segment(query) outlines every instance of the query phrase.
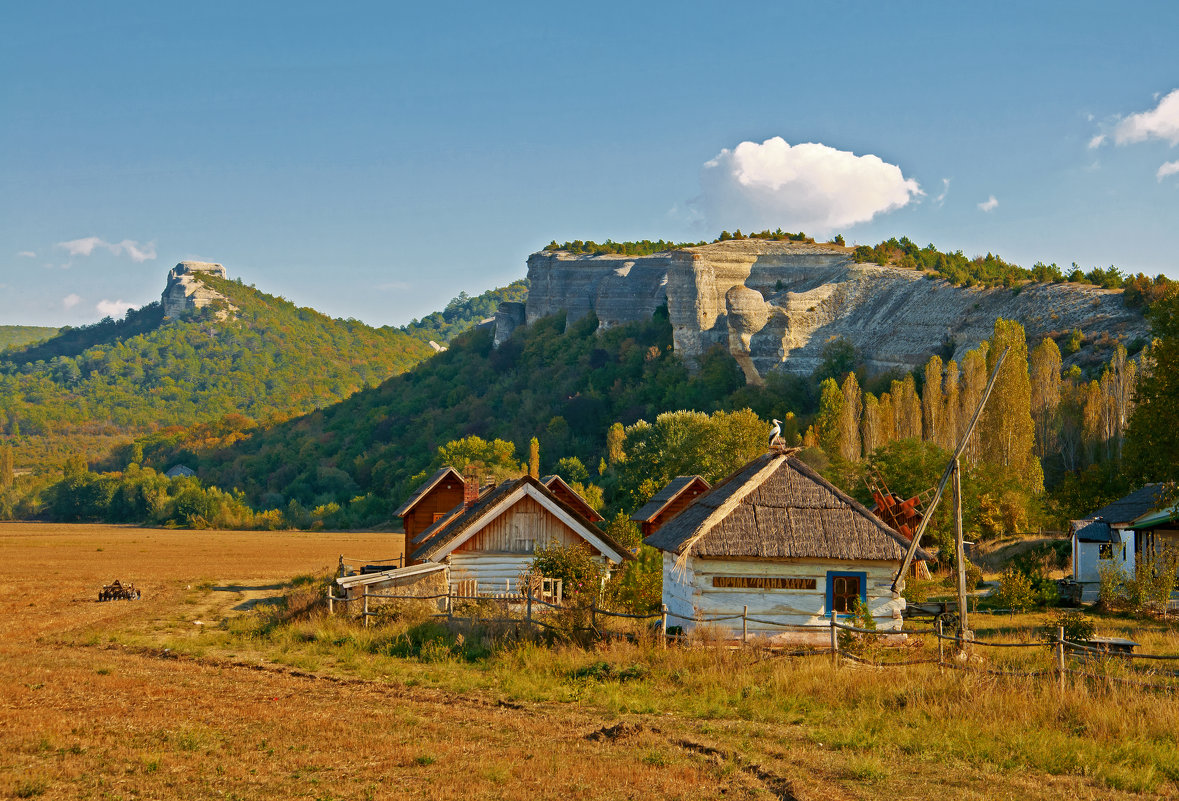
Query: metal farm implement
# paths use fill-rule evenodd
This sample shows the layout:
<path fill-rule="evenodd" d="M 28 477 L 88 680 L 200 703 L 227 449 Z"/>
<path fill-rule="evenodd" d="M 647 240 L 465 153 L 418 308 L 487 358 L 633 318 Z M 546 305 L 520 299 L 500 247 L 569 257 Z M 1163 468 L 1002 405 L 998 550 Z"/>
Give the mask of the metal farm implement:
<path fill-rule="evenodd" d="M 98 598 L 99 602 L 117 600 L 139 600 L 141 596 L 140 590 L 135 588 L 134 584 L 123 585 L 117 578 L 113 583 L 103 586 Z"/>

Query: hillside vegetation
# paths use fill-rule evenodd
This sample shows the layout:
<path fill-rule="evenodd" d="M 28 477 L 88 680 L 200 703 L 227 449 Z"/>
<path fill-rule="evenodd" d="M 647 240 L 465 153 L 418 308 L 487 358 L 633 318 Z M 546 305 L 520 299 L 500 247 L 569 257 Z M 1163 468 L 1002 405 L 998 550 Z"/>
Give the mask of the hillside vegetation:
<path fill-rule="evenodd" d="M 507 286 L 490 290 L 472 298 L 463 291 L 448 303 L 444 310 L 432 313 L 401 328 L 403 332 L 427 342 L 431 340 L 441 344 L 447 344 L 457 336 L 474 327 L 477 323 L 494 315 L 501 302 L 525 302 L 528 291 L 528 280 L 524 278 L 513 282 Z"/>
<path fill-rule="evenodd" d="M 52 339 L 0 355 L 0 437 L 16 447 L 20 463 L 38 462 L 73 449 L 93 436 L 138 435 L 171 425 L 185 426 L 235 413 L 256 417 L 283 418 L 329 404 L 405 370 L 431 354 L 427 344 L 396 329 L 377 330 L 355 320 L 337 320 L 234 281 L 203 275 L 201 279 L 226 296 L 237 310 L 222 322 L 212 306 L 178 320 L 165 320 L 158 302 L 129 312 L 123 320 L 108 319 L 91 326 L 64 329 Z"/>
<path fill-rule="evenodd" d="M 18 348 L 53 337 L 60 329 L 50 327 L 13 325 L 0 325 L 0 351 L 10 348 Z"/>

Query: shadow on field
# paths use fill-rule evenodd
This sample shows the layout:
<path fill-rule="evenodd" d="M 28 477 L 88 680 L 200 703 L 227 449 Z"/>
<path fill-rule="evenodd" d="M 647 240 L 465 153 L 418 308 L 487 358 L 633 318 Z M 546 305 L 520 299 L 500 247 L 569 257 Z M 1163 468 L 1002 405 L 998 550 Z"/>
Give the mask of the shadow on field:
<path fill-rule="evenodd" d="M 241 593 L 279 592 L 285 588 L 285 584 L 268 584 L 258 585 L 230 584 L 229 585 L 215 586 L 209 588 L 214 592 Z M 284 599 L 280 593 L 269 597 L 256 597 L 248 599 L 232 607 L 233 611 L 248 611 L 259 607 L 280 605 Z"/>

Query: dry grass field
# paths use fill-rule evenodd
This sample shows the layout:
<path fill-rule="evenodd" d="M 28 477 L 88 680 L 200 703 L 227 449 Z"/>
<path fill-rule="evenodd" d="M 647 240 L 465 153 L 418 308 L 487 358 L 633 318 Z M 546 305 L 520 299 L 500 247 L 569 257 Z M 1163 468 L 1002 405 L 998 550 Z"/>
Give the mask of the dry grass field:
<path fill-rule="evenodd" d="M 970 799 L 1165 798 L 1179 795 L 1179 702 L 1167 695 L 1074 686 L 1062 694 L 1053 683 L 945 671 L 926 665 L 903 669 L 831 668 L 826 658 L 788 659 L 721 649 L 658 649 L 624 642 L 592 649 L 525 645 L 496 649 L 475 660 L 451 638 L 405 656 L 406 626 L 367 629 L 319 617 L 278 623 L 272 605 L 292 576 L 327 573 L 340 556 L 397 556 L 399 535 L 163 531 L 121 527 L 0 524 L 0 793 L 19 798 L 173 799 L 596 798 Z M 143 588 L 143 601 L 96 603 L 98 587 L 116 577 Z M 1152 651 L 1179 650 L 1175 632 L 1159 626 L 1146 639 Z M 994 634 L 1021 621 L 979 621 Z"/>

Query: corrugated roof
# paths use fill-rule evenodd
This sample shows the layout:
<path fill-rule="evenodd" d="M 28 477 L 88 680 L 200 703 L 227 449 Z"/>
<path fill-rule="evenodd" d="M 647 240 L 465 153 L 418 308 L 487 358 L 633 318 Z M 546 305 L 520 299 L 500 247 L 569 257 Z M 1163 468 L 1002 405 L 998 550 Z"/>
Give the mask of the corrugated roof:
<path fill-rule="evenodd" d="M 630 520 L 638 522 L 651 522 L 670 504 L 696 480 L 702 481 L 706 489 L 710 486 L 703 477 L 696 475 L 689 475 L 687 476 L 678 476 L 670 482 L 643 506 L 630 516 Z"/>
<path fill-rule="evenodd" d="M 821 477 L 805 463 L 792 456 L 771 452 L 755 459 L 701 497 L 645 541 L 648 545 L 680 555 L 689 550 L 699 557 L 808 558 L 901 561 L 909 543 L 858 502 Z M 917 549 L 917 559 L 929 559 L 923 550 Z"/>
<path fill-rule="evenodd" d="M 610 535 L 598 528 L 578 510 L 558 497 L 538 480 L 528 475 L 518 479 L 506 481 L 485 494 L 467 510 L 461 510 L 457 515 L 440 520 L 431 527 L 434 531 L 413 553 L 411 557 L 414 561 L 428 560 L 445 546 L 455 540 L 490 513 L 500 503 L 525 484 L 531 485 L 548 500 L 560 508 L 586 530 L 624 558 L 633 558 L 627 548 L 616 541 Z"/>
<path fill-rule="evenodd" d="M 403 516 L 409 513 L 416 504 L 449 473 L 454 473 L 455 478 L 463 484 L 463 477 L 451 467 L 446 466 L 439 469 L 429 478 L 394 512 L 394 516 Z"/>
<path fill-rule="evenodd" d="M 1128 524 L 1153 509 L 1162 499 L 1164 487 L 1161 483 L 1150 483 L 1131 493 L 1099 509 L 1087 516 L 1087 519 L 1102 519 L 1112 525 L 1116 526 Z"/>

